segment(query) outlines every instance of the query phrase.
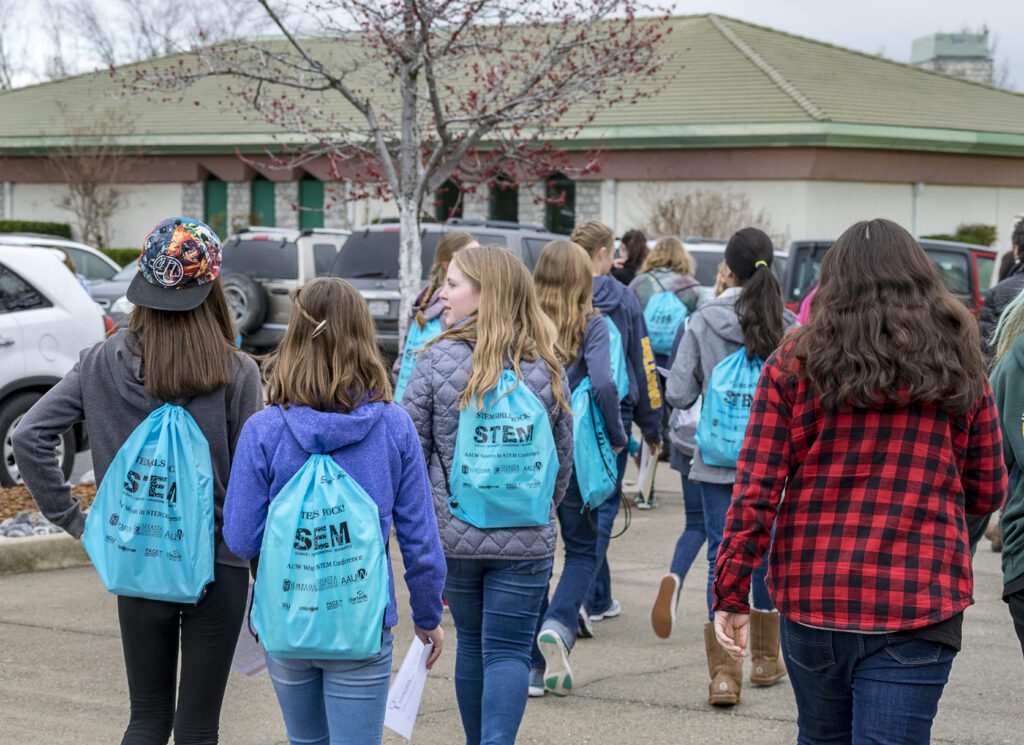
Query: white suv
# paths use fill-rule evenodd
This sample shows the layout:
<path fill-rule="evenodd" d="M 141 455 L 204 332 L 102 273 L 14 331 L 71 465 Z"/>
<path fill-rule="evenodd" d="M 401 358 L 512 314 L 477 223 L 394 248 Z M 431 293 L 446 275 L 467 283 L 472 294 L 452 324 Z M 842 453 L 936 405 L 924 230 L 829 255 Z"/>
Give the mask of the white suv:
<path fill-rule="evenodd" d="M 0 488 L 20 483 L 19 470 L 14 461 L 11 437 L 14 428 L 31 406 L 69 371 L 78 360 L 80 350 L 103 340 L 105 333 L 103 313 L 54 251 L 7 244 L 0 239 L 0 442 L 3 446 L 0 464 Z M 65 477 L 70 477 L 76 452 L 85 444 L 84 430 L 78 425 L 64 435 L 59 454 Z"/>
<path fill-rule="evenodd" d="M 15 245 L 39 248 L 59 249 L 71 258 L 79 274 L 83 275 L 88 282 L 110 280 L 120 269 L 117 263 L 98 250 L 85 244 L 55 236 L 30 233 L 0 233 L 0 245 Z"/>

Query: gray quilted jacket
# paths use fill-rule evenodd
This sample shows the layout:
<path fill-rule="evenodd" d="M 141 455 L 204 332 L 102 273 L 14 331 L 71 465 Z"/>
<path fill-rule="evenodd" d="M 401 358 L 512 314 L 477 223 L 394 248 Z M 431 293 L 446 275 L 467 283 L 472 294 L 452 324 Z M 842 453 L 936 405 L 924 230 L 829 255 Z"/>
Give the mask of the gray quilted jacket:
<path fill-rule="evenodd" d="M 412 373 L 401 404 L 411 416 L 418 432 L 430 475 L 435 509 L 445 555 L 451 558 L 531 560 L 553 557 L 556 545 L 555 508 L 564 495 L 573 466 L 572 415 L 556 405 L 552 391 L 550 374 L 544 362 L 520 364 L 526 384 L 548 410 L 559 461 L 558 475 L 548 525 L 539 527 L 485 530 L 478 529 L 454 517 L 449 510 L 445 473 L 450 473 L 459 419 L 459 400 L 471 374 L 472 349 L 467 343 L 444 340 L 422 351 Z M 563 371 L 563 387 L 568 391 L 568 385 Z"/>

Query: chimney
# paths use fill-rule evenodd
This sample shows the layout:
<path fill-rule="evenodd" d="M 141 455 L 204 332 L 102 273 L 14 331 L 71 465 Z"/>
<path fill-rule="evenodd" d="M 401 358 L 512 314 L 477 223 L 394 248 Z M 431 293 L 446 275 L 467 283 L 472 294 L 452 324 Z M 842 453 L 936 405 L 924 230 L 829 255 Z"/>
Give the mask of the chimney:
<path fill-rule="evenodd" d="M 916 39 L 912 42 L 911 64 L 932 71 L 973 82 L 992 85 L 994 65 L 989 46 L 989 33 L 986 27 L 979 33 L 938 33 Z"/>

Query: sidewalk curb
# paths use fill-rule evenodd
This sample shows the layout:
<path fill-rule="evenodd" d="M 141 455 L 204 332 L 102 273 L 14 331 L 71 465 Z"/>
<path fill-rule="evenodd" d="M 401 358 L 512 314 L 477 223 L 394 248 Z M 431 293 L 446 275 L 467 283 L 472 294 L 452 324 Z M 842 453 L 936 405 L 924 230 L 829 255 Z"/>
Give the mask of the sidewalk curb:
<path fill-rule="evenodd" d="M 71 568 L 89 565 L 90 561 L 80 541 L 76 540 L 66 533 L 13 538 L 0 540 L 0 576 L 45 570 Z"/>

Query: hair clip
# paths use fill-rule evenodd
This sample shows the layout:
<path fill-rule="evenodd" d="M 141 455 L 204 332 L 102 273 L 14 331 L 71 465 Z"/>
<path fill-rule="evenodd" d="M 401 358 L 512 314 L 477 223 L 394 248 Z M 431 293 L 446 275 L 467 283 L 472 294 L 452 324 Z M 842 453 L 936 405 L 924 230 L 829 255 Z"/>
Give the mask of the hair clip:
<path fill-rule="evenodd" d="M 325 320 L 319 322 L 313 332 L 311 338 L 315 338 L 319 335 L 326 329 L 327 325 L 327 321 Z"/>

